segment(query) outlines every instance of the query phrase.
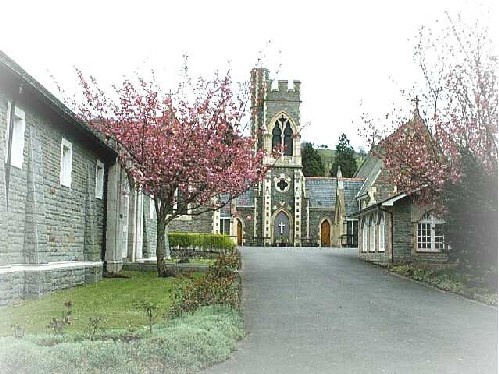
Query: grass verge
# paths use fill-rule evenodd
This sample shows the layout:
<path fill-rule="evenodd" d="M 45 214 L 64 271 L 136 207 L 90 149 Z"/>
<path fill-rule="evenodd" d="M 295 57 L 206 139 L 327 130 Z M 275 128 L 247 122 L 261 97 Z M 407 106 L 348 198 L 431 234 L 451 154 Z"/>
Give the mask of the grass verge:
<path fill-rule="evenodd" d="M 467 298 L 475 300 L 488 305 L 497 306 L 498 300 L 497 288 L 491 288 L 484 279 L 468 273 L 464 273 L 453 267 L 443 266 L 435 266 L 412 264 L 406 264 L 402 265 L 394 265 L 389 267 L 389 271 L 415 280 L 430 285 L 439 289 L 459 294 Z"/>
<path fill-rule="evenodd" d="M 0 337 L 0 373 L 192 373 L 228 358 L 236 343 L 244 334 L 242 318 L 239 312 L 240 290 L 240 277 L 236 271 L 240 265 L 239 253 L 219 256 L 207 273 L 192 274 L 192 278 L 158 278 L 154 272 L 127 272 L 128 278 L 109 278 L 95 285 L 85 286 L 55 293 L 38 300 L 24 302 L 17 306 L 0 309 L 0 318 L 10 317 L 10 324 L 17 325 L 15 336 Z M 39 333 L 19 333 L 22 323 L 32 322 L 31 331 Z M 47 322 L 51 319 L 52 329 L 46 329 Z M 85 324 L 81 323 L 87 315 L 90 321 Z M 101 315 L 111 317 L 104 319 L 96 318 Z M 154 323 L 154 317 L 162 322 Z M 51 331 L 43 334 L 39 331 Z M 135 326 L 131 326 L 132 318 Z"/>
<path fill-rule="evenodd" d="M 100 336 L 95 341 L 82 334 L 74 334 L 62 341 L 55 341 L 63 338 L 52 335 L 28 335 L 21 339 L 10 337 L 0 338 L 0 371 L 5 374 L 16 373 L 148 373 L 192 373 L 228 358 L 236 343 L 244 334 L 242 319 L 237 311 L 227 306 L 207 306 L 199 309 L 195 312 L 173 320 L 168 320 L 154 326 L 152 334 L 145 331 L 131 335 L 126 331 L 115 331 L 112 335 Z"/>

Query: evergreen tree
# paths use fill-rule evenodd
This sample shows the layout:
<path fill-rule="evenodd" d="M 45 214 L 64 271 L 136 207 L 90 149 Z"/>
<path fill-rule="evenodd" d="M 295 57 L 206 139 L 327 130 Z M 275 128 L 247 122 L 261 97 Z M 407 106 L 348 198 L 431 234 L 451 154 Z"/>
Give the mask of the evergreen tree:
<path fill-rule="evenodd" d="M 308 142 L 302 143 L 301 157 L 302 155 L 303 174 L 307 177 L 316 177 L 324 175 L 324 168 L 319 152 L 313 148 L 312 144 Z"/>
<path fill-rule="evenodd" d="M 454 259 L 458 259 L 460 265 L 484 277 L 492 286 L 497 287 L 498 225 L 498 197 L 497 193 L 498 183 L 497 171 L 491 174 L 484 172 L 482 165 L 469 151 L 461 151 L 462 178 L 456 183 L 448 182 L 443 194 L 445 201 L 446 209 L 444 217 L 446 221 L 446 240 L 452 247 L 450 254 Z"/>
<path fill-rule="evenodd" d="M 339 139 L 339 143 L 336 145 L 336 149 L 334 161 L 330 172 L 331 176 L 335 177 L 337 173 L 338 168 L 340 166 L 343 177 L 352 177 L 357 170 L 357 164 L 355 158 L 355 152 L 348 139 L 345 134 L 342 134 Z"/>

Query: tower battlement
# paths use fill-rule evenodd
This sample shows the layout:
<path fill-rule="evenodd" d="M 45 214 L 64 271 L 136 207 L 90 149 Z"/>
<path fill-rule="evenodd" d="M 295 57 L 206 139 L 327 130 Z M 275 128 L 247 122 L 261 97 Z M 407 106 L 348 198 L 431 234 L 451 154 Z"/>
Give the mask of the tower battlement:
<path fill-rule="evenodd" d="M 284 93 L 290 92 L 290 91 L 298 93 L 300 92 L 300 88 L 301 82 L 297 80 L 278 80 L 277 83 L 277 88 L 275 82 L 275 80 L 272 80 L 271 89 L 273 91 L 278 91 Z"/>

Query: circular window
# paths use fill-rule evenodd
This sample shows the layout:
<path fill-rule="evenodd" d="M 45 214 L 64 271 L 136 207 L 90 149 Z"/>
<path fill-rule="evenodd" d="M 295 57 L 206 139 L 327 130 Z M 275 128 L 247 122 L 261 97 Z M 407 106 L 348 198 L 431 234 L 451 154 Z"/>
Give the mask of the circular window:
<path fill-rule="evenodd" d="M 281 178 L 279 182 L 278 181 L 277 186 L 281 191 L 285 191 L 289 185 L 284 178 Z"/>

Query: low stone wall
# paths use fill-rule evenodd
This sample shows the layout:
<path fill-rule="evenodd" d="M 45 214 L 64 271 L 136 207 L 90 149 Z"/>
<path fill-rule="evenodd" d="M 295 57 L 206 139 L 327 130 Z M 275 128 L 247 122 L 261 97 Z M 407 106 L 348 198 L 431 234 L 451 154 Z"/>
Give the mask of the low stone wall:
<path fill-rule="evenodd" d="M 156 271 L 157 267 L 156 262 L 146 261 L 148 262 L 126 262 L 122 265 L 124 270 L 137 271 Z M 184 263 L 179 264 L 175 264 L 168 265 L 166 266 L 174 268 L 178 271 L 182 273 L 197 272 L 205 272 L 209 269 L 209 265 Z"/>
<path fill-rule="evenodd" d="M 52 263 L 40 265 L 17 265 L 5 266 L 0 268 L 0 306 L 9 304 L 10 302 L 21 299 L 38 298 L 43 295 L 54 291 L 90 283 L 96 283 L 102 279 L 103 266 L 102 262 L 76 262 L 70 262 Z"/>

